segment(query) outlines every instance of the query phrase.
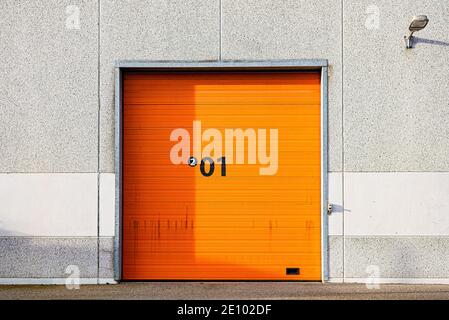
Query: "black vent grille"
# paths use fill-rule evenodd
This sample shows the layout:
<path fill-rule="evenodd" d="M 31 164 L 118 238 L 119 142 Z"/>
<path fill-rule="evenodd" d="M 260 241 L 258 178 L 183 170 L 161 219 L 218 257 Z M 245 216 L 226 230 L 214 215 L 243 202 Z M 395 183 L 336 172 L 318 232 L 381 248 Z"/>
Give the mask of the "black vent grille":
<path fill-rule="evenodd" d="M 300 268 L 286 268 L 286 275 L 299 275 L 300 273 Z"/>

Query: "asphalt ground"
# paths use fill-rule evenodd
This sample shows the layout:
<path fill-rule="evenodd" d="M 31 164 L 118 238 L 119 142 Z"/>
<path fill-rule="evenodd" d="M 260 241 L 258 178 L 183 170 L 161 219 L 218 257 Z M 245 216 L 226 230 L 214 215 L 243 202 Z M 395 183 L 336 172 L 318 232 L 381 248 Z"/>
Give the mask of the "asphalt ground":
<path fill-rule="evenodd" d="M 127 299 L 150 300 L 206 300 L 210 299 L 229 300 L 249 300 L 254 299 L 261 300 L 270 299 L 303 300 L 318 299 L 359 300 L 374 299 L 399 300 L 403 299 L 436 300 L 449 300 L 449 285 L 421 285 L 399 284 L 380 284 L 378 289 L 369 289 L 363 284 L 308 283 L 294 282 L 128 282 L 119 284 L 103 285 L 80 285 L 79 289 L 70 290 L 60 285 L 0 285 L 0 300 L 67 299 Z"/>

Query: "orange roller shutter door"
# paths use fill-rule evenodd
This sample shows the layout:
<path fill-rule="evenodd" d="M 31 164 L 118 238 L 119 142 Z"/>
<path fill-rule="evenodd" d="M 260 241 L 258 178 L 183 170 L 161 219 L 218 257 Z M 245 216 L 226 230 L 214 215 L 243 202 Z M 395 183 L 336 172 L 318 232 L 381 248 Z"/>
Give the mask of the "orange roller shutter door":
<path fill-rule="evenodd" d="M 123 85 L 123 209 L 122 276 L 126 280 L 321 280 L 321 183 L 320 72 L 196 72 L 168 73 L 125 73 Z M 173 151 L 181 143 L 189 147 L 188 154 L 194 158 L 186 160 L 185 149 Z M 208 144 L 216 147 L 207 160 L 204 154 Z M 182 157 L 183 163 L 173 161 L 173 155 Z M 189 133 L 182 138 L 173 133 Z"/>

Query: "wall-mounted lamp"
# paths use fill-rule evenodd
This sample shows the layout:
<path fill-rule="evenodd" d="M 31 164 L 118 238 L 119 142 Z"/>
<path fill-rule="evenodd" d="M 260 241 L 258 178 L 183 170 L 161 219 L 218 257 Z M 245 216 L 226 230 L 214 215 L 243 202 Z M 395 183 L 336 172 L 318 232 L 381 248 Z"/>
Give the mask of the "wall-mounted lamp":
<path fill-rule="evenodd" d="M 413 42 L 413 36 L 414 32 L 420 31 L 426 27 L 429 21 L 429 20 L 426 15 L 417 15 L 419 16 L 414 16 L 411 23 L 409 27 L 410 34 L 408 36 L 404 36 L 406 47 L 408 49 L 412 48 Z"/>

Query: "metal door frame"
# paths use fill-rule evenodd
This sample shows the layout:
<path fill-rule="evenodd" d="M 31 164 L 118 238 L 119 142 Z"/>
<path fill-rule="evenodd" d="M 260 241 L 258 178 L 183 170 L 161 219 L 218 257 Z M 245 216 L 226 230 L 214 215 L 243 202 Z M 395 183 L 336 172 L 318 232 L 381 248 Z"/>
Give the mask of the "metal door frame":
<path fill-rule="evenodd" d="M 114 257 L 114 279 L 120 282 L 122 275 L 122 178 L 122 141 L 123 77 L 124 71 L 134 70 L 139 71 L 306 71 L 315 70 L 321 72 L 321 179 L 321 278 L 323 282 L 329 280 L 328 223 L 328 126 L 328 61 L 324 59 L 300 59 L 298 60 L 280 60 L 246 61 L 242 60 L 236 61 L 130 61 L 117 61 L 115 67 L 115 232 L 113 253 Z"/>

